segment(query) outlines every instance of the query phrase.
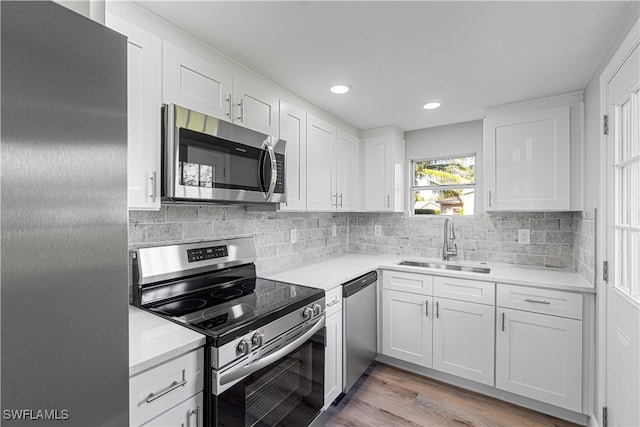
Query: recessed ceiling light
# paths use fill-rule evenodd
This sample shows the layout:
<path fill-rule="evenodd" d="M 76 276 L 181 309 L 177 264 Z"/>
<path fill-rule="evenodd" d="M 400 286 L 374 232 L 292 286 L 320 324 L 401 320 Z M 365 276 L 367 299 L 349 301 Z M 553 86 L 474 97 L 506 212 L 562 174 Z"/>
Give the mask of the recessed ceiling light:
<path fill-rule="evenodd" d="M 441 107 L 442 103 L 441 101 L 437 101 L 433 100 L 435 101 L 431 101 L 423 105 L 423 108 L 427 110 L 433 110 Z"/>
<path fill-rule="evenodd" d="M 339 85 L 335 85 L 330 88 L 330 91 L 335 94 L 344 94 L 348 93 L 351 89 L 352 88 L 348 85 L 344 84 L 337 84 Z"/>

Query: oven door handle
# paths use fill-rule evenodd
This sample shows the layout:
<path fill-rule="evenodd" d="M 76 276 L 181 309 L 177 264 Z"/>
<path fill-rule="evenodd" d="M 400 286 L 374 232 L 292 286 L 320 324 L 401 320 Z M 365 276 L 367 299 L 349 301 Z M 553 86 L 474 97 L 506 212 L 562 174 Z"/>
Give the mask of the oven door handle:
<path fill-rule="evenodd" d="M 277 165 L 275 153 L 272 146 L 269 142 L 269 140 L 265 140 L 262 148 L 267 150 L 269 157 L 271 169 L 271 173 L 268 190 L 265 194 L 265 200 L 270 201 L 273 195 L 277 181 Z M 267 162 L 263 162 L 263 168 L 267 166 Z"/>
<path fill-rule="evenodd" d="M 295 350 L 325 326 L 325 318 L 323 314 L 321 319 L 308 331 L 294 341 L 273 353 L 250 364 L 231 369 L 223 374 L 220 378 L 220 385 L 224 385 L 236 380 L 244 378 L 274 362 L 284 357 Z"/>

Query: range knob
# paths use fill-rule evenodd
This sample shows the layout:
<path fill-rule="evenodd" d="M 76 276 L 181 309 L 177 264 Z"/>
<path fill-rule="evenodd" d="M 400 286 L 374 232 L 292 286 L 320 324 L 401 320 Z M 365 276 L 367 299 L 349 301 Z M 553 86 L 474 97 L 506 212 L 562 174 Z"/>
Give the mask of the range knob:
<path fill-rule="evenodd" d="M 313 311 L 314 315 L 319 315 L 321 312 L 321 308 L 320 304 L 316 303 L 315 302 L 312 306 Z"/>
<path fill-rule="evenodd" d="M 314 311 L 312 307 L 306 307 L 303 311 L 303 317 L 306 319 L 310 319 L 313 315 L 313 311 Z"/>
<path fill-rule="evenodd" d="M 238 343 L 237 347 L 237 351 L 241 354 L 246 355 L 250 353 L 251 351 L 251 341 L 248 340 L 250 339 L 244 338 Z"/>
<path fill-rule="evenodd" d="M 252 339 L 252 343 L 254 347 L 258 347 L 262 345 L 264 342 L 264 336 L 262 333 L 258 332 L 257 332 L 253 335 Z"/>

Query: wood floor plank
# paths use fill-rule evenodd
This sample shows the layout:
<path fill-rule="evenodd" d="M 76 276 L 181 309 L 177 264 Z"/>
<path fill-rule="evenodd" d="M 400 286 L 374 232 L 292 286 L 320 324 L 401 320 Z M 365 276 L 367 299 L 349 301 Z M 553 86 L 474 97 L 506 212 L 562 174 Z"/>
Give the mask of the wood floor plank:
<path fill-rule="evenodd" d="M 326 427 L 430 426 L 437 427 L 457 426 L 482 427 L 578 427 L 575 424 L 496 399 L 430 379 L 385 364 L 375 363 L 363 376 L 343 400 L 328 409 Z"/>

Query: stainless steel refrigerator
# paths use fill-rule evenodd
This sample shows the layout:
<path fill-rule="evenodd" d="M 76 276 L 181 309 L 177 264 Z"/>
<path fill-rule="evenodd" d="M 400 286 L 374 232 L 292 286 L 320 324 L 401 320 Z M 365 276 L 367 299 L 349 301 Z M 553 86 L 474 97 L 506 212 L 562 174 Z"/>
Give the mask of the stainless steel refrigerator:
<path fill-rule="evenodd" d="M 1 392 L 0 397 L 2 425 L 124 426 L 128 424 L 127 191 L 126 179 L 127 129 L 126 39 L 120 35 L 55 3 L 49 2 L 0 1 L 1 104 L 0 249 Z"/>

